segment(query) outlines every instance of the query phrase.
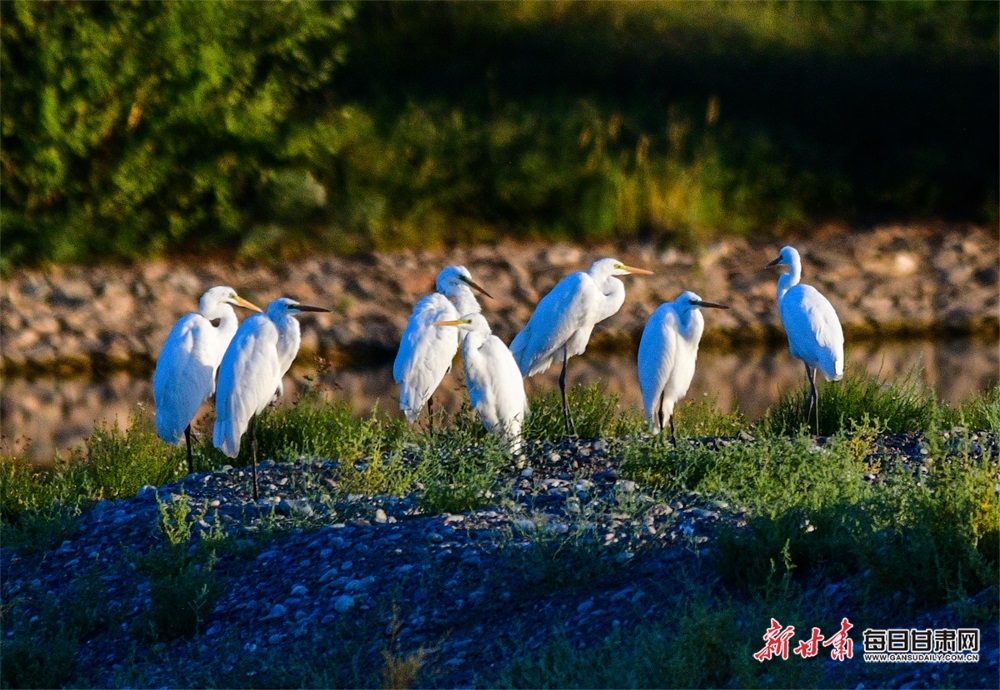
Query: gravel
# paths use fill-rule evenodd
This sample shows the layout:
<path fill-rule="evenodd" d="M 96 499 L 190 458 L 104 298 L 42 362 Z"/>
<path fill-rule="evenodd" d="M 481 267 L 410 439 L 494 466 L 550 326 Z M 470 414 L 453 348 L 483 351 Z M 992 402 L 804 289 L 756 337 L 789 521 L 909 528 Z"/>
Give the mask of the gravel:
<path fill-rule="evenodd" d="M 63 598 L 74 584 L 96 570 L 117 621 L 81 646 L 79 664 L 89 684 L 102 687 L 120 685 L 123 672 L 138 663 L 144 664 L 143 682 L 153 686 L 183 686 L 208 664 L 238 671 L 265 649 L 280 657 L 329 647 L 346 627 L 376 624 L 368 640 L 373 664 L 382 663 L 377 651 L 390 643 L 400 650 L 434 649 L 427 662 L 436 686 L 467 686 L 483 682 L 525 650 L 537 650 L 559 634 L 577 648 L 597 644 L 611 634 L 661 619 L 682 572 L 710 589 L 722 583 L 712 564 L 715 537 L 722 524 L 741 530 L 747 523 L 740 507 L 693 493 L 666 498 L 633 481 L 619 477 L 613 442 L 574 439 L 530 455 L 540 459 L 531 467 L 512 466 L 500 477 L 506 488 L 489 506 L 459 514 L 424 515 L 417 496 L 340 496 L 336 490 L 336 461 L 263 462 L 258 466 L 262 499 L 252 501 L 248 469 L 228 466 L 214 473 L 198 473 L 161 488 L 143 487 L 133 499 L 99 502 L 82 515 L 79 529 L 56 549 L 28 555 L 0 547 L 3 601 L 33 607 L 46 596 Z M 225 579 L 225 589 L 195 637 L 153 642 L 136 636 L 130 626 L 147 614 L 150 600 L 149 578 L 134 566 L 135 557 L 160 546 L 157 499 L 188 502 L 196 515 L 207 508 L 194 530 L 204 538 L 224 532 L 240 550 L 222 550 L 213 568 Z M 1000 659 L 996 629 L 983 629 L 981 663 L 900 666 L 897 676 L 873 681 L 860 658 L 830 667 L 830 682 L 899 687 L 958 686 L 996 688 Z M 899 461 L 918 470 L 923 460 L 920 434 L 882 435 L 871 452 L 883 467 Z M 583 558 L 545 570 L 533 549 L 549 539 L 578 545 Z M 962 621 L 948 608 L 912 617 L 906 627 Z M 995 433 L 971 433 L 977 451 L 995 457 L 999 450 Z M 24 632 L 29 615 L 4 621 L 6 639 Z M 826 595 L 851 601 L 846 583 L 832 583 L 819 587 Z M 222 658 L 235 639 L 243 645 L 241 658 Z M 715 446 L 753 440 L 718 438 L 696 441 Z M 995 588 L 980 595 L 995 600 Z"/>

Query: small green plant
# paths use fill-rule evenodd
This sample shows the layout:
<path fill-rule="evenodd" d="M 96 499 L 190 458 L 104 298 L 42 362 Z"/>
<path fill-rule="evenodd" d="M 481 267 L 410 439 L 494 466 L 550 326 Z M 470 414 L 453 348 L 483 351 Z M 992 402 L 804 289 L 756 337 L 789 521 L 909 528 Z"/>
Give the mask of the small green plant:
<path fill-rule="evenodd" d="M 416 686 L 422 671 L 430 658 L 437 650 L 421 645 L 411 653 L 404 653 L 399 650 L 398 636 L 402 626 L 399 616 L 398 606 L 394 605 L 392 619 L 389 624 L 390 631 L 388 644 L 381 652 L 384 665 L 381 671 L 383 683 L 382 687 L 388 690 L 404 690 Z"/>
<path fill-rule="evenodd" d="M 186 472 L 185 453 L 183 447 L 165 444 L 156 433 L 151 414 L 141 405 L 137 405 L 130 414 L 127 432 L 112 424 L 101 424 L 85 442 L 85 452 L 75 459 L 85 469 L 90 488 L 89 497 L 111 499 L 131 497 L 143 486 L 149 484 L 160 485 L 181 477 Z"/>
<path fill-rule="evenodd" d="M 584 386 L 571 387 L 567 392 L 568 401 L 578 435 L 582 438 L 621 437 L 635 435 L 643 426 L 641 418 L 634 409 L 622 409 L 618 396 L 606 391 L 602 384 L 595 383 Z M 523 436 L 528 439 L 558 440 L 566 436 L 561 394 L 556 388 L 531 397 L 529 402 L 531 411 L 524 425 Z"/>
<path fill-rule="evenodd" d="M 19 513 L 10 519 L 0 519 L 0 537 L 5 547 L 15 549 L 25 554 L 47 551 L 56 547 L 78 531 L 81 512 L 79 504 L 67 506 L 54 503 L 46 507 Z"/>
<path fill-rule="evenodd" d="M 510 459 L 498 437 L 483 433 L 471 424 L 456 424 L 451 433 L 427 435 L 427 444 L 418 450 L 419 476 L 425 488 L 418 494 L 421 507 L 427 514 L 450 513 L 459 513 L 492 504 L 500 490 L 498 477 L 500 470 L 509 465 Z"/>
<path fill-rule="evenodd" d="M 222 538 L 221 532 L 216 528 L 202 534 L 196 545 L 192 543 L 194 535 L 193 526 L 205 519 L 208 506 L 204 506 L 198 511 L 193 510 L 185 494 L 181 493 L 162 501 L 157 494 L 158 509 L 157 528 L 163 538 L 163 547 L 136 557 L 136 564 L 150 576 L 151 608 L 149 612 L 148 633 L 155 638 L 171 639 L 195 634 L 201 629 L 205 616 L 212 608 L 222 593 L 222 583 L 214 571 L 216 548 Z M 219 524 L 216 515 L 213 523 Z"/>
<path fill-rule="evenodd" d="M 526 585 L 534 592 L 593 586 L 623 567 L 624 560 L 617 557 L 624 552 L 620 544 L 605 545 L 596 528 L 589 523 L 563 524 L 550 524 L 526 517 L 520 519 L 511 527 L 503 545 L 505 562 L 517 578 L 523 578 Z"/>
<path fill-rule="evenodd" d="M 851 420 L 860 420 L 866 417 L 881 424 L 885 431 L 892 433 L 923 430 L 935 422 L 940 416 L 940 407 L 932 390 L 927 390 L 920 381 L 918 370 L 914 369 L 901 379 L 885 381 L 860 372 L 849 372 L 840 382 L 817 382 L 820 393 L 820 435 L 831 435 L 839 431 L 850 428 Z M 767 434 L 792 435 L 804 426 L 812 430 L 814 421 L 804 419 L 805 407 L 809 393 L 807 382 L 801 389 L 783 397 L 778 404 L 770 408 L 756 427 L 759 432 Z"/>

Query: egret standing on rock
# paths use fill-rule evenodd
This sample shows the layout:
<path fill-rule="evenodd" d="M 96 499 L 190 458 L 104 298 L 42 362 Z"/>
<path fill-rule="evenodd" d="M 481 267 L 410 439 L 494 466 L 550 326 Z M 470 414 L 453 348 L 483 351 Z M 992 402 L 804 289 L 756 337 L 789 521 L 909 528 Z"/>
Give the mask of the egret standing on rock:
<path fill-rule="evenodd" d="M 791 354 L 804 362 L 811 389 L 806 408 L 805 418 L 808 422 L 814 403 L 816 411 L 816 433 L 819 434 L 819 397 L 815 382 L 815 373 L 818 368 L 829 382 L 842 380 L 844 369 L 844 338 L 841 324 L 833 306 L 820 292 L 810 285 L 800 284 L 801 274 L 801 261 L 798 251 L 789 245 L 781 249 L 779 256 L 766 266 L 788 266 L 790 270 L 782 275 L 778 282 L 777 295 L 780 317 L 788 338 Z"/>
<path fill-rule="evenodd" d="M 414 423 L 426 403 L 430 415 L 431 397 L 452 366 L 452 362 L 461 344 L 460 330 L 432 327 L 433 322 L 459 319 L 460 315 L 480 312 L 481 308 L 472 290 L 474 289 L 491 298 L 489 293 L 473 281 L 469 272 L 464 266 L 448 266 L 440 272 L 436 280 L 436 292 L 426 296 L 417 303 L 402 337 L 393 372 L 395 382 L 400 385 L 400 407 L 409 423 Z"/>
<path fill-rule="evenodd" d="M 651 271 L 627 266 L 612 257 L 595 261 L 588 271 L 573 273 L 562 280 L 540 302 L 526 326 L 513 340 L 510 348 L 523 376 L 532 376 L 548 369 L 555 359 L 562 360 L 562 370 L 559 380 L 567 432 L 572 435 L 576 434 L 566 397 L 565 380 L 567 362 L 570 357 L 585 352 L 594 325 L 618 312 L 624 301 L 624 284 L 614 276 L 630 274 L 651 275 Z"/>
<path fill-rule="evenodd" d="M 265 314 L 259 314 L 245 320 L 236 333 L 220 364 L 216 401 L 217 417 L 214 429 L 214 445 L 230 458 L 238 456 L 242 437 L 249 424 L 250 436 L 254 501 L 258 498 L 255 427 L 256 416 L 283 393 L 282 378 L 290 367 L 297 353 L 301 342 L 300 327 L 294 315 L 303 312 L 328 312 L 328 309 L 303 305 L 290 298 L 279 298 L 270 303 Z"/>
<path fill-rule="evenodd" d="M 158 357 L 153 379 L 153 390 L 155 405 L 155 425 L 161 438 L 170 443 L 179 443 L 183 434 L 186 444 L 189 473 L 194 471 L 191 437 L 191 424 L 203 402 L 215 391 L 216 373 L 227 347 L 237 330 L 238 322 L 233 305 L 261 312 L 258 307 L 239 296 L 233 288 L 226 286 L 216 286 L 204 293 L 199 302 L 199 311 L 186 314 L 172 328 Z"/>
<path fill-rule="evenodd" d="M 695 292 L 685 291 L 672 303 L 663 303 L 651 316 L 644 329 L 638 349 L 638 371 L 646 416 L 653 434 L 657 434 L 669 423 L 671 435 L 676 442 L 673 418 L 674 404 L 687 393 L 695 371 L 698 348 L 704 329 L 704 320 L 699 308 L 729 309 L 727 306 L 704 301 Z"/>
<path fill-rule="evenodd" d="M 521 429 L 528 412 L 528 403 L 520 370 L 510 351 L 500 338 L 492 334 L 486 319 L 479 312 L 465 315 L 459 319 L 435 322 L 435 327 L 457 326 L 465 335 L 462 351 L 466 381 L 472 406 L 488 430 L 502 437 L 513 455 L 519 453 L 522 446 Z"/>

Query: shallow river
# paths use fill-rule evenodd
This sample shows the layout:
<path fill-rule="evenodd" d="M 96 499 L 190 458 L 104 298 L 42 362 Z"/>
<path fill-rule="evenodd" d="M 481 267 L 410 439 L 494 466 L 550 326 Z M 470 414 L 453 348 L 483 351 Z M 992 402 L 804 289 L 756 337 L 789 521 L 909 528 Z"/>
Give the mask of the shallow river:
<path fill-rule="evenodd" d="M 44 378 L 5 380 L 0 405 L 0 425 L 5 453 L 21 447 L 30 438 L 30 453 L 37 462 L 46 463 L 56 454 L 80 444 L 99 422 L 126 424 L 131 410 L 140 403 L 152 414 L 151 380 L 120 373 L 100 380 Z M 995 385 L 998 380 L 998 345 L 994 342 L 960 340 L 931 342 L 867 343 L 847 348 L 847 373 L 860 369 L 887 381 L 903 377 L 914 370 L 947 403 L 960 403 Z M 804 368 L 783 349 L 772 351 L 761 349 L 741 351 L 702 351 L 688 398 L 715 395 L 717 407 L 725 411 L 735 406 L 754 421 L 785 392 L 805 383 Z M 319 378 L 332 398 L 348 401 L 361 413 L 378 404 L 381 410 L 398 410 L 398 390 L 392 379 L 391 362 L 376 368 L 334 371 Z M 634 354 L 616 356 L 589 353 L 571 360 L 568 377 L 573 385 L 601 381 L 628 406 L 642 406 Z M 465 393 L 460 379 L 449 375 L 433 400 L 457 410 Z M 308 359 L 300 363 L 286 378 L 284 403 L 289 404 L 314 370 Z M 549 388 L 557 388 L 558 368 L 527 380 L 528 395 Z M 205 428 L 212 409 L 206 404 L 202 410 L 201 427 Z"/>

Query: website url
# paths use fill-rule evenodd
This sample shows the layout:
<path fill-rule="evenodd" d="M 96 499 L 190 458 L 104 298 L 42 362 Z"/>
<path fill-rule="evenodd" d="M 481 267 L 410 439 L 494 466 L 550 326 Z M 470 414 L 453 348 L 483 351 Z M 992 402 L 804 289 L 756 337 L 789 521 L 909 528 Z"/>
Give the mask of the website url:
<path fill-rule="evenodd" d="M 864 662 L 877 663 L 902 663 L 919 662 L 930 663 L 947 662 L 970 663 L 979 663 L 979 653 L 962 654 L 952 653 L 863 653 Z"/>

